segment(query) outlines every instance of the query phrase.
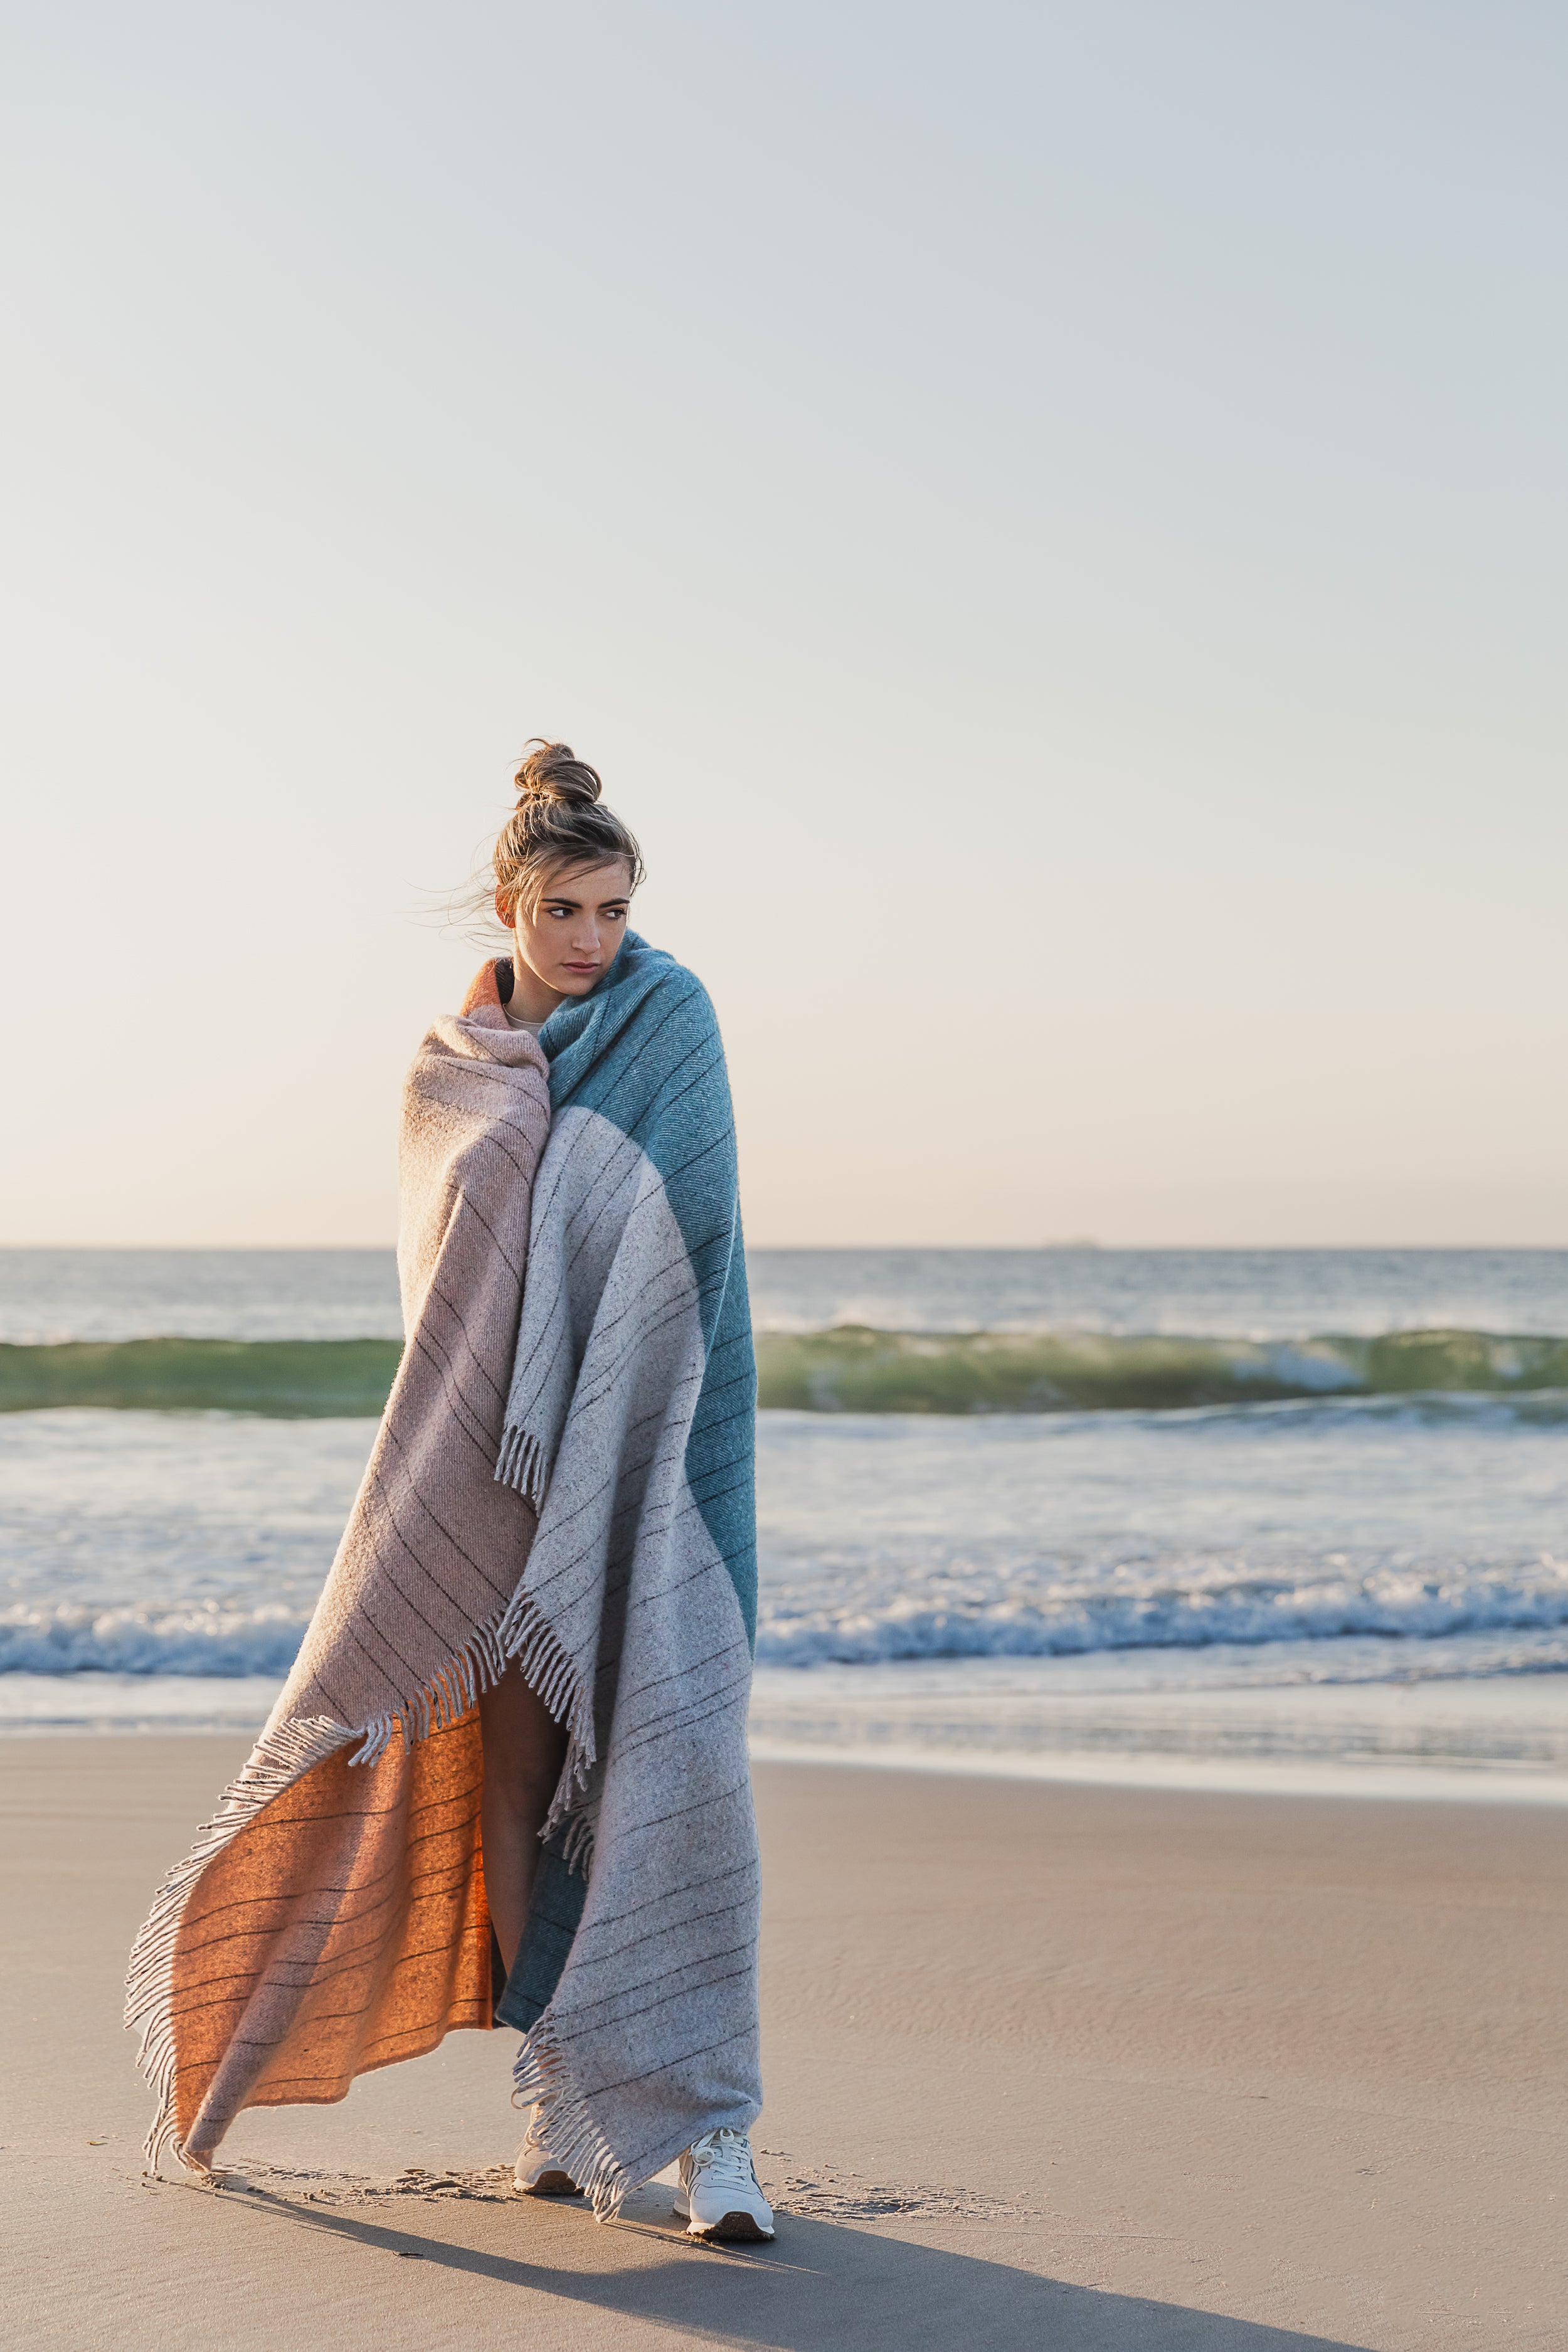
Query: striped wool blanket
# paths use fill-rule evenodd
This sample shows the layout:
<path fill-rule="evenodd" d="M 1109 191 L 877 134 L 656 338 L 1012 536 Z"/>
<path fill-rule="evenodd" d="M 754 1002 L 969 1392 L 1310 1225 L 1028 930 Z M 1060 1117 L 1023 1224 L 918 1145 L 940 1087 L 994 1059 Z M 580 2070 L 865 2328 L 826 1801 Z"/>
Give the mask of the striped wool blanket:
<path fill-rule="evenodd" d="M 515 2078 L 544 2147 L 605 2212 L 709 2129 L 749 2126 L 760 2110 L 756 1978 L 758 1866 L 745 1737 L 756 1601 L 753 1482 L 755 1371 L 737 1199 L 734 1133 L 723 1057 L 711 1004 L 693 975 L 631 934 L 594 993 L 559 1007 L 544 1028 L 553 1119 L 534 1192 L 529 1269 L 499 1471 L 540 1513 L 529 1566 L 501 1634 L 569 1728 L 569 1749 L 524 1937 L 497 2014 L 525 2032 Z"/>
<path fill-rule="evenodd" d="M 538 1042 L 508 1025 L 498 997 L 509 968 L 487 965 L 458 1017 L 437 1023 L 419 1047 L 405 1089 L 399 1261 L 407 1344 L 362 1487 L 295 1669 L 245 1770 L 162 1891 L 132 1955 L 128 2010 L 159 2105 L 148 2147 L 204 2170 L 244 2107 L 337 2100 L 358 2074 L 433 2048 L 450 2029 L 509 2021 L 524 2030 L 519 2093 L 536 2103 L 549 2146 L 606 2211 L 700 2132 L 756 2115 L 756 1858 L 743 1738 L 755 1587 L 752 1505 L 752 1371 L 727 1085 L 711 1007 L 692 976 L 633 937 L 590 998 L 561 1006 Z M 497 2010 L 479 1837 L 482 1761 L 476 1699 L 515 1657 L 568 1729 L 568 1754 L 523 1945 Z"/>

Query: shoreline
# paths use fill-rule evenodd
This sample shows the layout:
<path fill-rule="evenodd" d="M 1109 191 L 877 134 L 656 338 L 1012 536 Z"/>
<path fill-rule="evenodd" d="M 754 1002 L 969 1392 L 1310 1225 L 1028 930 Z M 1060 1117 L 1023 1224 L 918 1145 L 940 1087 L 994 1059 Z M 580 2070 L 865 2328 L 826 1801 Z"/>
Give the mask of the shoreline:
<path fill-rule="evenodd" d="M 948 1779 L 1177 1794 L 1521 1807 L 1530 1811 L 1568 1809 L 1568 1778 L 1479 1767 L 1451 1770 L 1373 1764 L 1291 1764 L 1099 1752 L 1082 1754 L 929 1748 L 893 1742 L 842 1743 L 759 1739 L 749 1743 L 752 1767 L 794 1766 Z M 240 1761 L 261 1729 L 196 1719 L 189 1721 L 0 1724 L 0 1754 L 14 1747 L 133 1742 L 220 1740 L 239 1742 Z"/>
<path fill-rule="evenodd" d="M 1020 1752 L 925 1749 L 913 1746 L 856 1746 L 761 1740 L 750 1744 L 753 1769 L 776 1765 L 1049 1786 L 1190 1795 L 1521 1807 L 1530 1811 L 1568 1809 L 1568 1779 L 1476 1769 L 1448 1772 L 1363 1765 L 1248 1766 L 1226 1759 L 1168 1761 L 1144 1756 L 1108 1754 L 1045 1756 Z M 0 1725 L 0 1753 L 13 1746 L 233 1738 L 249 1744 L 258 1732 L 196 1720 L 133 1727 L 119 1723 Z"/>
<path fill-rule="evenodd" d="M 1521 1807 L 1532 1811 L 1568 1808 L 1568 1778 L 1479 1767 L 1452 1771 L 1367 1764 L 1246 1764 L 1225 1759 L 1167 1759 L 1146 1755 L 1107 1753 L 1044 1755 L 1024 1751 L 925 1748 L 895 1743 L 854 1745 L 761 1739 L 751 1742 L 752 1768 L 776 1765 L 837 1769 L 853 1772 L 898 1772 L 938 1778 L 1179 1794 Z M 0 1724 L 0 1752 L 14 1745 L 233 1738 L 248 1743 L 260 1731 L 201 1720 L 129 1726 L 122 1722 Z"/>
<path fill-rule="evenodd" d="M 917 1661 L 869 1666 L 759 1667 L 753 1686 L 750 1740 L 753 1761 L 1054 1786 L 1447 1803 L 1545 1811 L 1568 1807 L 1568 1674 L 1550 1672 L 1391 1681 L 1251 1682 L 1255 1663 L 1231 1661 L 1230 1684 L 1149 1686 L 1149 1663 L 1116 1654 L 1082 1660 Z M 0 1748 L 37 1741 L 224 1738 L 251 1743 L 282 1685 L 271 1677 L 16 1675 L 0 1675 Z"/>
<path fill-rule="evenodd" d="M 752 1740 L 752 1765 L 794 1765 L 901 1772 L 960 1779 L 996 1780 L 1044 1786 L 1135 1790 L 1149 1793 L 1437 1803 L 1556 1810 L 1568 1807 L 1568 1776 L 1512 1773 L 1506 1768 L 1445 1770 L 1378 1764 L 1275 1764 L 1199 1758 L 1173 1759 L 1140 1755 L 928 1749 L 893 1743 L 861 1746 Z"/>

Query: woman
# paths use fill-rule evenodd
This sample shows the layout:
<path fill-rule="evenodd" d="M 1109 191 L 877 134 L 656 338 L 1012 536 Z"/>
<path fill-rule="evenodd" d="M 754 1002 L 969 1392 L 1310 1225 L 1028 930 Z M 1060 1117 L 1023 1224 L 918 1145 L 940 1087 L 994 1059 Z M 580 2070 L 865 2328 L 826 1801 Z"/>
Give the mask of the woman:
<path fill-rule="evenodd" d="M 694 976 L 626 929 L 639 849 L 565 745 L 536 743 L 518 772 L 519 803 L 494 850 L 495 904 L 513 952 L 483 967 L 459 1015 L 437 1022 L 416 1054 L 404 1096 L 399 1267 L 407 1340 L 355 1508 L 294 1670 L 250 1762 L 187 1861 L 167 1881 L 132 1958 L 129 2013 L 161 2102 L 148 2152 L 168 2146 L 202 2172 L 244 2106 L 341 2099 L 355 2074 L 430 2049 L 452 2028 L 505 2022 L 523 2032 L 514 2096 L 533 2110 L 515 2176 L 525 2194 L 585 2192 L 604 2218 L 639 2183 L 679 2158 L 679 2205 L 694 2236 L 772 2236 L 746 2135 L 760 2108 L 755 1979 L 757 1865 L 744 1735 L 755 1602 L 752 1454 L 755 1389 L 727 1081 L 712 1009 Z"/>

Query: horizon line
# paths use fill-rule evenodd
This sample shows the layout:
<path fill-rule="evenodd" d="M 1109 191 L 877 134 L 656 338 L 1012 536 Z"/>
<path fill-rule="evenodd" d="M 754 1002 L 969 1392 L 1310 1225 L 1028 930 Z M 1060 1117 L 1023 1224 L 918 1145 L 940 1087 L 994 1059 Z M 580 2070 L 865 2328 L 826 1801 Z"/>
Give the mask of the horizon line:
<path fill-rule="evenodd" d="M 1330 1241 L 1260 1242 L 1101 1241 L 1085 1239 L 1041 1242 L 850 1242 L 814 1243 L 752 1242 L 746 1254 L 948 1254 L 1109 1255 L 1120 1254 L 1384 1254 L 1392 1253 L 1521 1255 L 1568 1254 L 1568 1240 L 1517 1242 Z M 396 1242 L 225 1242 L 205 1243 L 122 1242 L 0 1242 L 0 1255 L 38 1253 L 184 1255 L 394 1254 Z"/>

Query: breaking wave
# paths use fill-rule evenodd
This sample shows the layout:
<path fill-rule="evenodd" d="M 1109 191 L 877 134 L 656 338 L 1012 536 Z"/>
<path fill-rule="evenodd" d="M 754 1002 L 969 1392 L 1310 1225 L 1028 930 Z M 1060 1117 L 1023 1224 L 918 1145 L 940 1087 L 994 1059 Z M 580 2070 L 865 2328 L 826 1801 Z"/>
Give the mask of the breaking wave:
<path fill-rule="evenodd" d="M 929 1659 L 1047 1657 L 1132 1649 L 1197 1649 L 1221 1644 L 1261 1645 L 1371 1635 L 1389 1640 L 1568 1629 L 1568 1563 L 1545 1557 L 1505 1577 L 1452 1568 L 1428 1572 L 1396 1564 L 1338 1576 L 1247 1573 L 1245 1563 L 1210 1564 L 1206 1574 L 1177 1585 L 1166 1567 L 1148 1576 L 1123 1572 L 1113 1590 L 1070 1574 L 983 1601 L 935 1601 L 930 1591 L 900 1596 L 876 1608 L 768 1607 L 765 1591 L 757 1647 L 759 1664 L 797 1667 L 828 1663 L 863 1664 Z"/>
<path fill-rule="evenodd" d="M 401 1342 L 385 1339 L 246 1341 L 169 1337 L 109 1343 L 70 1342 L 49 1345 L 0 1344 L 0 1412 L 68 1407 L 233 1411 L 284 1418 L 374 1417 L 384 1407 L 402 1353 Z"/>
<path fill-rule="evenodd" d="M 1455 1392 L 1511 1395 L 1568 1389 L 1568 1339 L 1451 1329 L 1402 1331 L 1374 1338 L 1330 1335 L 1282 1341 L 1059 1333 L 921 1334 L 848 1326 L 814 1332 L 757 1335 L 762 1406 L 827 1412 L 944 1414 L 1187 1409 L 1317 1398 Z M 400 1344 L 389 1339 L 242 1341 L 168 1337 L 115 1343 L 0 1344 L 0 1412 L 68 1407 L 228 1411 L 283 1417 L 378 1416 L 401 1358 Z"/>
<path fill-rule="evenodd" d="M 0 1673 L 68 1675 L 86 1672 L 218 1677 L 285 1676 L 292 1664 L 309 1620 L 307 1614 L 283 1607 L 191 1609 L 163 1611 L 123 1607 L 100 1610 L 68 1603 L 52 1608 L 16 1606 L 0 1612 Z"/>
<path fill-rule="evenodd" d="M 1123 1567 L 1107 1591 L 1102 1571 L 1045 1570 L 984 1594 L 912 1592 L 894 1598 L 804 1606 L 764 1584 L 756 1656 L 760 1664 L 785 1666 L 943 1659 L 1050 1657 L 1131 1649 L 1183 1649 L 1377 1636 L 1390 1641 L 1481 1633 L 1568 1631 L 1568 1562 L 1542 1556 L 1505 1574 L 1389 1563 L 1336 1576 L 1249 1573 L 1245 1561 L 1214 1562 L 1178 1584 L 1170 1567 Z M 0 1672 L 284 1677 L 291 1667 L 309 1618 L 300 1609 L 221 1605 L 167 1610 L 15 1605 L 0 1612 Z"/>
<path fill-rule="evenodd" d="M 1328 1397 L 1407 1395 L 1435 1391 L 1510 1393 L 1568 1389 L 1568 1339 L 1552 1337 L 1510 1337 L 1458 1329 L 1405 1331 L 1371 1339 L 1331 1335 L 1280 1342 L 1168 1337 L 1116 1337 L 1085 1333 L 927 1335 L 846 1327 L 808 1334 L 760 1333 L 757 1343 L 763 1405 L 824 1412 L 952 1413 L 1173 1410 Z"/>

